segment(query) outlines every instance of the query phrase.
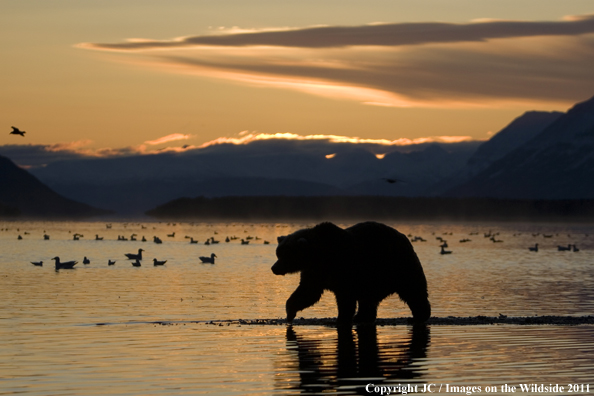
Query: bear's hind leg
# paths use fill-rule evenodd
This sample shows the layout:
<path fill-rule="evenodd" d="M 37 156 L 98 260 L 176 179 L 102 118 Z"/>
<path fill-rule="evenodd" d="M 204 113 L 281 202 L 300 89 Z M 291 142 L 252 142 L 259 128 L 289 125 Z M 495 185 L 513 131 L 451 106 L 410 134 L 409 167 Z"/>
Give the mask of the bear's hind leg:
<path fill-rule="evenodd" d="M 352 296 L 350 292 L 338 293 L 335 292 L 336 299 L 338 310 L 337 324 L 351 324 L 354 316 L 357 304 L 357 300 Z"/>
<path fill-rule="evenodd" d="M 371 323 L 375 322 L 377 315 L 377 311 L 379 303 L 377 301 L 373 301 L 368 299 L 359 300 L 358 311 L 354 318 L 354 323 Z"/>
<path fill-rule="evenodd" d="M 295 318 L 297 312 L 316 304 L 320 299 L 323 293 L 323 289 L 309 286 L 303 286 L 301 283 L 287 300 L 286 305 L 287 321 L 290 322 Z"/>

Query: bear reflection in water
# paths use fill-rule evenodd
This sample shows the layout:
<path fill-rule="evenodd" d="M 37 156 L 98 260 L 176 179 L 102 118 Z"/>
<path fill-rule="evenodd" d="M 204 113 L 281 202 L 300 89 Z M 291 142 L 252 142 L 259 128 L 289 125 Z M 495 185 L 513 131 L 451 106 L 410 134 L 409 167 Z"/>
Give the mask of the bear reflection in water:
<path fill-rule="evenodd" d="M 317 303 L 325 290 L 332 291 L 335 295 L 338 308 L 337 324 L 351 324 L 353 320 L 358 323 L 372 323 L 376 320 L 378 306 L 383 299 L 395 293 L 408 305 L 412 312 L 414 321 L 418 323 L 424 322 L 430 317 L 431 307 L 428 298 L 427 284 L 422 266 L 408 238 L 393 228 L 376 222 L 365 222 L 343 229 L 331 223 L 325 222 L 314 227 L 297 231 L 292 234 L 278 238 L 279 244 L 276 251 L 278 260 L 272 267 L 273 274 L 280 275 L 301 272 L 300 284 L 286 302 L 287 321 L 291 322 L 298 312 Z M 358 304 L 358 313 L 354 314 Z"/>
<path fill-rule="evenodd" d="M 408 338 L 383 338 L 381 343 L 378 343 L 377 327 L 373 325 L 358 325 L 354 331 L 351 327 L 337 326 L 337 338 L 321 337 L 310 338 L 299 335 L 293 326 L 288 326 L 286 334 L 288 359 L 277 360 L 277 374 L 275 378 L 275 387 L 280 390 L 299 389 L 304 393 L 321 392 L 369 395 L 365 388 L 370 384 L 378 385 L 417 384 L 422 381 L 423 374 L 426 370 L 419 362 L 426 358 L 430 337 L 430 328 L 423 324 L 418 324 L 408 328 Z"/>

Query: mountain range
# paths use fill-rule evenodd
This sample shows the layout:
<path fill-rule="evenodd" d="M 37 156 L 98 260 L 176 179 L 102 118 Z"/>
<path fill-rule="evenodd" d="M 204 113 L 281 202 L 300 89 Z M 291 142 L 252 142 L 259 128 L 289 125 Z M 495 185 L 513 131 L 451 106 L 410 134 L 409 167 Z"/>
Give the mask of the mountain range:
<path fill-rule="evenodd" d="M 29 169 L 32 175 L 61 195 L 93 206 L 116 211 L 125 215 L 136 215 L 180 197 L 263 196 L 355 196 L 362 195 L 416 197 L 473 197 L 519 199 L 594 199 L 594 123 L 594 98 L 576 105 L 565 113 L 533 111 L 521 115 L 487 141 L 476 141 L 457 143 L 431 143 L 406 146 L 333 142 L 328 140 L 296 140 L 278 139 L 262 140 L 240 145 L 219 144 L 183 152 L 101 158 L 78 157 L 65 159 Z M 11 201 L 0 196 L 0 203 L 12 207 Z"/>
<path fill-rule="evenodd" d="M 0 200 L 0 215 L 9 216 L 23 215 L 33 217 L 78 218 L 109 214 L 109 211 L 98 209 L 82 203 L 66 198 L 55 192 L 28 172 L 14 164 L 10 159 L 0 156 Z"/>
<path fill-rule="evenodd" d="M 177 154 L 167 153 L 116 158 L 77 159 L 52 163 L 45 167 L 30 169 L 33 174 L 61 194 L 92 205 L 131 215 L 138 214 L 170 200 L 184 196 L 236 196 L 291 195 L 308 196 L 331 195 L 393 195 L 416 196 L 421 194 L 436 182 L 450 175 L 466 163 L 481 142 L 423 145 L 410 152 L 393 151 L 385 153 L 388 148 L 378 145 L 359 146 L 351 143 L 314 142 L 270 140 L 258 141 L 245 145 L 223 144 Z M 385 155 L 381 160 L 373 153 L 382 151 Z M 399 182 L 391 184 L 384 179 L 393 179 Z"/>
<path fill-rule="evenodd" d="M 594 98 L 573 106 L 567 113 L 558 117 L 540 132 L 519 146 L 498 159 L 468 180 L 448 190 L 444 195 L 456 197 L 482 197 L 528 199 L 590 199 L 594 197 Z"/>

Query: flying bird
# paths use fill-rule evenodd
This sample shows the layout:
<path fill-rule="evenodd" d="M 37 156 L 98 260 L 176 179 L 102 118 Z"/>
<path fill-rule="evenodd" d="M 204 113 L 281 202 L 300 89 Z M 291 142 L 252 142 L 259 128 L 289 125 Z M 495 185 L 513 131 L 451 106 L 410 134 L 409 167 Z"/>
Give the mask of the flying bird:
<path fill-rule="evenodd" d="M 24 137 L 26 132 L 27 131 L 22 131 L 17 128 L 13 126 L 11 127 L 12 131 L 8 134 L 19 135 Z"/>
<path fill-rule="evenodd" d="M 403 181 L 402 180 L 394 178 L 382 178 L 382 179 L 391 184 L 399 183 Z"/>

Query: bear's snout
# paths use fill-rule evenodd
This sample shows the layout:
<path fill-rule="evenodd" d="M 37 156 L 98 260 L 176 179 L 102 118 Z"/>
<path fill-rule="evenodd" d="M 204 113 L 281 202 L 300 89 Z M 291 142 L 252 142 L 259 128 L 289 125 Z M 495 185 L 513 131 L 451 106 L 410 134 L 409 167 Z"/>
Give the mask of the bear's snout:
<path fill-rule="evenodd" d="M 276 275 L 285 275 L 286 273 L 286 271 L 285 271 L 281 268 L 280 261 L 277 261 L 271 268 L 272 272 Z"/>

